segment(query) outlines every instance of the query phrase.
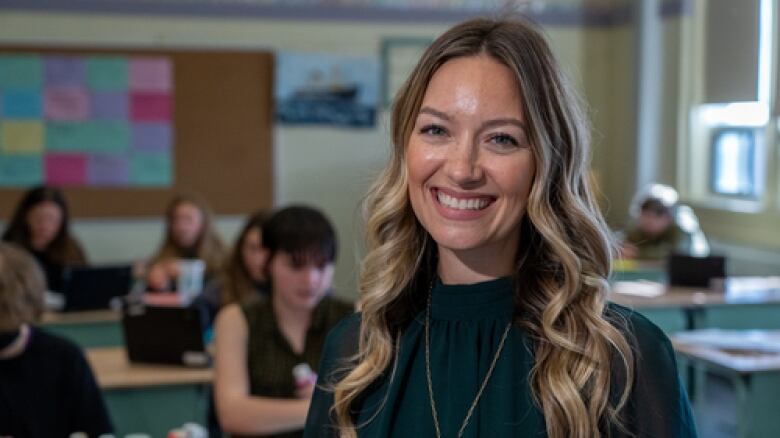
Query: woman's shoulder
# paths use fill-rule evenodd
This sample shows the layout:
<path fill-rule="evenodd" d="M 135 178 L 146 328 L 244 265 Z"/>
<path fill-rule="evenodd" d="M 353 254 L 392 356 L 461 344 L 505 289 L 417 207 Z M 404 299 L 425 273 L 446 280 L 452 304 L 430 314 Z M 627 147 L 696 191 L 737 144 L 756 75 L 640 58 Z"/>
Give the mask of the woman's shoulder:
<path fill-rule="evenodd" d="M 361 313 L 357 312 L 352 312 L 335 324 L 330 330 L 326 338 L 323 353 L 323 365 L 325 369 L 334 369 L 339 368 L 338 364 L 344 363 L 357 354 L 358 350 L 360 328 L 362 319 Z"/>
<path fill-rule="evenodd" d="M 611 302 L 607 307 L 605 314 L 608 320 L 620 330 L 631 341 L 641 350 L 645 348 L 657 348 L 661 347 L 671 349 L 671 344 L 666 334 L 655 324 L 646 317 L 635 310 Z"/>

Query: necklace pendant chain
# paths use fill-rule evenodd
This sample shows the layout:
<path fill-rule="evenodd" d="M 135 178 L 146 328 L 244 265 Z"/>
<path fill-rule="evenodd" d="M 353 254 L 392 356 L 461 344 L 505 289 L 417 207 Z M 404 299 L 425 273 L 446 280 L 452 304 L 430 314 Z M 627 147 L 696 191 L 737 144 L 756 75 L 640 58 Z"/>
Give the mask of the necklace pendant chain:
<path fill-rule="evenodd" d="M 432 282 L 428 295 L 427 301 L 425 325 L 425 357 L 426 373 L 428 392 L 434 426 L 437 438 L 441 438 L 441 433 L 436 405 L 433 391 L 431 370 L 430 365 L 430 318 L 433 283 Z M 502 351 L 512 325 L 511 319 L 503 332 L 502 336 L 493 359 L 476 395 L 469 408 L 456 437 L 461 438 L 469 421 L 473 414 L 492 374 Z"/>

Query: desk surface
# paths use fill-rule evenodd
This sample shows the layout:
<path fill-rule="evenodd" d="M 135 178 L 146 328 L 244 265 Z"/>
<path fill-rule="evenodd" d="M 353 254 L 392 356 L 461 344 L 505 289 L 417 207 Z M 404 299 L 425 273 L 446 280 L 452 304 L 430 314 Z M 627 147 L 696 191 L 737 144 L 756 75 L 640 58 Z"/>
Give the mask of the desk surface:
<path fill-rule="evenodd" d="M 110 348 L 96 348 L 87 350 L 86 354 L 100 387 L 105 389 L 133 388 L 175 385 L 206 384 L 212 382 L 213 372 L 210 368 L 190 368 L 179 366 L 129 363 L 124 347 L 112 347 Z"/>
<path fill-rule="evenodd" d="M 780 294 L 772 290 L 765 291 L 759 290 L 749 292 L 731 293 L 725 293 L 721 290 L 712 290 L 700 288 L 668 287 L 662 295 L 651 297 L 613 292 L 608 295 L 608 299 L 614 303 L 637 309 L 650 308 L 676 307 L 689 308 L 715 306 L 753 305 L 760 305 L 774 303 L 780 303 Z"/>
<path fill-rule="evenodd" d="M 756 351 L 745 350 L 741 351 L 731 349 L 699 344 L 694 341 L 680 339 L 680 336 L 672 336 L 672 341 L 675 351 L 695 361 L 700 361 L 730 371 L 742 374 L 765 372 L 780 372 L 780 352 Z M 773 334 L 780 336 L 780 331 L 766 331 L 766 333 Z M 685 332 L 680 334 L 684 336 Z"/>
<path fill-rule="evenodd" d="M 83 324 L 109 322 L 117 322 L 121 320 L 121 313 L 118 311 L 105 309 L 107 310 L 101 310 L 74 312 L 45 312 L 41 320 L 40 324 L 44 326 L 58 324 Z"/>
<path fill-rule="evenodd" d="M 609 294 L 608 299 L 617 304 L 637 309 L 648 308 L 675 307 L 696 307 L 726 304 L 725 295 L 721 292 L 716 292 L 705 289 L 697 288 L 692 288 L 670 287 L 661 295 L 650 297 L 613 292 Z"/>

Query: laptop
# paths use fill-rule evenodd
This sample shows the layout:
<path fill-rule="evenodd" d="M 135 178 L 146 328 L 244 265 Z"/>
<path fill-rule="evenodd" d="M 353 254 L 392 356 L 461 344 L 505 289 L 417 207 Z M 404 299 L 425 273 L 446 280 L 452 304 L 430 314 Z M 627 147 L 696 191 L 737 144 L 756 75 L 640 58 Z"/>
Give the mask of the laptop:
<path fill-rule="evenodd" d="M 123 307 L 122 326 L 128 358 L 130 362 L 180 365 L 192 367 L 205 367 L 211 364 L 210 355 L 206 352 L 201 325 L 201 317 L 199 309 L 190 307 L 162 306 L 151 306 L 141 303 L 129 303 Z"/>
<path fill-rule="evenodd" d="M 671 254 L 667 260 L 667 267 L 668 282 L 670 286 L 709 288 L 712 280 L 726 277 L 726 259 L 722 256 L 716 256 L 696 257 L 678 254 Z"/>
<path fill-rule="evenodd" d="M 124 296 L 129 292 L 132 280 L 132 267 L 128 265 L 113 265 L 109 266 L 77 267 L 66 268 L 63 273 L 63 284 L 62 291 L 65 301 L 63 310 L 68 311 L 107 309 L 111 308 L 111 303 L 114 298 Z"/>

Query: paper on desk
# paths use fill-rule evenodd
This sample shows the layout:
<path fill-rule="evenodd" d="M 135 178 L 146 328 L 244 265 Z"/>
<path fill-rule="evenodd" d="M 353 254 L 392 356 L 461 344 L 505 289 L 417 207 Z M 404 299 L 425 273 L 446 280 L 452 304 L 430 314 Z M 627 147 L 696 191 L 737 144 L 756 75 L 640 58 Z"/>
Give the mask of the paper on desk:
<path fill-rule="evenodd" d="M 636 281 L 621 281 L 615 282 L 612 286 L 612 291 L 615 293 L 645 297 L 656 297 L 664 294 L 665 290 L 664 284 L 657 282 L 642 280 Z"/>
<path fill-rule="evenodd" d="M 750 351 L 773 352 L 780 353 L 780 331 L 754 330 L 728 330 L 713 328 L 682 332 L 673 335 L 675 341 L 702 346 L 706 346 L 723 349 L 746 351 Z"/>

